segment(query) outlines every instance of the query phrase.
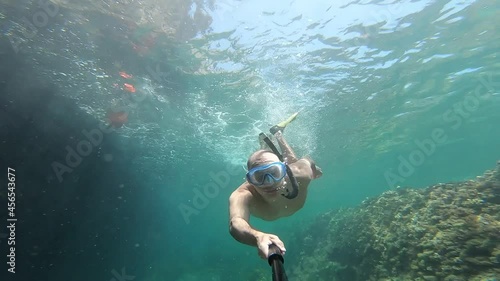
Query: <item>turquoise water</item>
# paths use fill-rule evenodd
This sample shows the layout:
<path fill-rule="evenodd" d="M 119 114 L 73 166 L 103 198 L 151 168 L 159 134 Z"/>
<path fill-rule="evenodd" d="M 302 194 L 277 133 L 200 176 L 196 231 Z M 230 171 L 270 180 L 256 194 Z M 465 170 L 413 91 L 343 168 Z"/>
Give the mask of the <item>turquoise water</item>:
<path fill-rule="evenodd" d="M 116 132 L 122 137 L 117 145 L 124 151 L 134 151 L 136 158 L 127 165 L 131 174 L 138 176 L 146 194 L 136 195 L 146 201 L 140 205 L 125 205 L 128 210 L 151 214 L 156 225 L 144 225 L 145 232 L 123 234 L 129 244 L 138 241 L 145 258 L 141 263 L 125 265 L 129 274 L 134 274 L 134 268 L 145 267 L 141 280 L 257 280 L 257 275 L 270 273 L 268 265 L 258 257 L 256 249 L 236 242 L 228 233 L 228 196 L 243 182 L 246 159 L 258 147 L 257 134 L 298 110 L 300 114 L 284 134 L 298 155 L 310 155 L 324 171 L 324 177 L 313 182 L 304 208 L 293 216 L 273 222 L 252 219 L 251 224 L 260 230 L 278 235 L 287 247 L 287 256 L 299 255 L 301 245 L 288 245 L 287 240 L 316 216 L 328 210 L 357 205 L 366 199 L 398 186 L 422 187 L 435 183 L 470 179 L 493 167 L 500 158 L 500 95 L 499 30 L 500 2 L 492 0 L 468 1 L 341 1 L 334 3 L 319 0 L 271 1 L 238 1 L 220 0 L 203 10 L 213 18 L 208 30 L 187 38 L 158 36 L 145 53 L 131 50 L 129 42 L 142 43 L 158 23 L 152 21 L 131 33 L 126 24 L 107 30 L 108 19 L 69 6 L 64 12 L 65 19 L 50 26 L 51 37 L 35 37 L 32 47 L 23 49 L 39 56 L 31 62 L 40 66 L 51 58 L 60 66 L 39 69 L 37 73 L 58 84 L 62 93 L 90 115 L 103 120 L 107 108 L 124 108 L 130 113 L 128 123 Z M 114 87 L 119 70 L 134 74 L 133 84 L 144 98 L 130 98 Z M 199 194 L 210 188 L 209 197 L 202 200 Z M 163 203 L 148 205 L 149 200 Z M 109 180 L 116 186 L 121 181 Z M 66 39 L 56 40 L 63 33 Z"/>
<path fill-rule="evenodd" d="M 287 138 L 300 155 L 310 154 L 324 170 L 324 177 L 313 183 L 305 207 L 293 217 L 270 223 L 253 219 L 252 223 L 261 230 L 279 235 L 286 242 L 288 235 L 316 215 L 329 209 L 357 205 L 364 199 L 399 185 L 421 187 L 440 182 L 457 181 L 473 178 L 494 165 L 500 154 L 498 121 L 500 116 L 499 73 L 498 53 L 499 47 L 498 23 L 499 3 L 492 1 L 408 1 L 392 2 L 386 1 L 340 2 L 334 5 L 319 1 L 265 2 L 254 1 L 246 3 L 236 2 L 221 4 L 220 18 L 214 20 L 212 33 L 200 36 L 192 42 L 207 59 L 207 72 L 213 73 L 197 89 L 205 94 L 201 108 L 211 113 L 198 117 L 202 125 L 200 136 L 206 146 L 189 153 L 205 155 L 209 160 L 209 170 L 218 171 L 224 162 L 242 165 L 256 143 L 255 137 L 259 131 L 298 110 L 303 111 L 286 132 Z M 232 272 L 236 266 L 244 274 L 255 268 L 267 269 L 265 263 L 258 260 L 255 249 L 237 244 L 227 234 L 227 196 L 242 181 L 243 169 L 231 181 L 189 225 L 178 223 L 186 247 L 196 238 L 196 253 L 212 261 L 221 260 L 220 270 Z M 187 186 L 201 186 L 207 183 L 207 159 L 193 165 L 198 169 Z M 184 202 L 190 198 L 189 189 L 178 194 Z M 287 246 L 287 255 L 298 255 L 293 246 Z M 402 174 L 397 168 L 405 161 L 409 162 Z M 233 255 L 221 254 L 224 248 L 230 249 Z M 234 252 L 241 258 L 234 259 Z"/>

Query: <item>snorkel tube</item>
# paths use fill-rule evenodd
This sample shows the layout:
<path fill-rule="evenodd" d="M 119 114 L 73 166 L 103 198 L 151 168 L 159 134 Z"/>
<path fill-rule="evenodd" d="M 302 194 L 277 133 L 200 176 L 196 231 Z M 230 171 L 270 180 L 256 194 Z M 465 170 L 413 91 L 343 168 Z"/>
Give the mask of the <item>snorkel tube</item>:
<path fill-rule="evenodd" d="M 291 191 L 287 189 L 287 195 L 283 194 L 284 197 L 288 199 L 294 199 L 298 194 L 298 183 L 291 170 L 291 169 L 288 164 L 284 162 L 283 156 L 281 154 L 276 147 L 272 142 L 264 133 L 260 133 L 259 135 L 266 143 L 272 151 L 279 159 L 281 162 L 285 163 L 286 170 L 288 176 L 291 182 L 292 187 Z"/>

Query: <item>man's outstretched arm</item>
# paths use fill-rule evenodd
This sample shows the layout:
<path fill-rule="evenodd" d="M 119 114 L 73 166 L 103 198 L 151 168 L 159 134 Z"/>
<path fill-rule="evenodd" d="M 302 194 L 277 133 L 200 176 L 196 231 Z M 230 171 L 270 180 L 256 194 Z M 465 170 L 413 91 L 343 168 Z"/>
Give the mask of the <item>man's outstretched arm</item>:
<path fill-rule="evenodd" d="M 274 244 L 281 250 L 283 254 L 287 251 L 286 250 L 283 243 L 277 235 L 269 234 L 253 229 L 249 223 L 250 210 L 249 212 L 250 201 L 253 195 L 247 190 L 242 190 L 238 189 L 233 192 L 229 199 L 229 211 L 230 215 L 229 222 L 229 230 L 231 235 L 238 241 L 248 245 L 257 247 L 259 255 L 262 259 L 267 259 L 269 252 L 269 245 Z"/>
<path fill-rule="evenodd" d="M 231 195 L 229 199 L 229 230 L 231 235 L 238 241 L 245 244 L 253 246 L 257 246 L 257 236 L 260 232 L 252 228 L 249 224 L 249 217 L 250 215 L 249 206 L 252 194 L 247 190 L 242 190 L 236 189 Z"/>

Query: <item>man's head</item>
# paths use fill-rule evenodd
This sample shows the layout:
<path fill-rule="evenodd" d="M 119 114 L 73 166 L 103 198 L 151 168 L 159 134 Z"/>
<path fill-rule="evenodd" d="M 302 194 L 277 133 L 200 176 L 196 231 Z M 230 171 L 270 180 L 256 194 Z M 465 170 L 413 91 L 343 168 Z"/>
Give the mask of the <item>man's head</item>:
<path fill-rule="evenodd" d="M 266 150 L 258 150 L 250 156 L 247 162 L 247 166 L 249 171 L 247 174 L 247 179 L 249 183 L 256 187 L 256 190 L 261 194 L 275 194 L 284 184 L 284 178 L 286 174 L 286 167 L 273 152 Z"/>
<path fill-rule="evenodd" d="M 253 168 L 274 162 L 278 162 L 280 160 L 279 159 L 272 151 L 268 150 L 259 150 L 255 152 L 248 158 L 247 165 L 248 170 L 250 170 Z"/>

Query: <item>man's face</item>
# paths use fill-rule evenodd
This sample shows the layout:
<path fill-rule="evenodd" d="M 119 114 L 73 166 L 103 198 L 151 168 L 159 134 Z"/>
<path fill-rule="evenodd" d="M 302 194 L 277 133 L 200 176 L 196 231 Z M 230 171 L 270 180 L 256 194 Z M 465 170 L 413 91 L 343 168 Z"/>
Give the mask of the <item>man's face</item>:
<path fill-rule="evenodd" d="M 284 179 L 283 179 L 278 182 L 276 182 L 270 185 L 255 186 L 255 190 L 260 194 L 263 196 L 268 197 L 273 197 L 278 195 L 280 190 L 284 183 Z M 274 162 L 278 162 L 280 161 L 278 157 L 273 153 L 269 152 L 265 152 L 260 155 L 256 160 L 255 158 L 255 163 L 259 163 L 255 167 L 259 166 L 263 166 Z"/>
<path fill-rule="evenodd" d="M 283 186 L 284 182 L 283 183 L 284 180 L 279 181 L 281 182 L 277 182 L 272 185 L 268 186 L 264 186 L 256 187 L 255 188 L 260 195 L 266 197 L 274 197 L 280 194 L 281 188 Z"/>

